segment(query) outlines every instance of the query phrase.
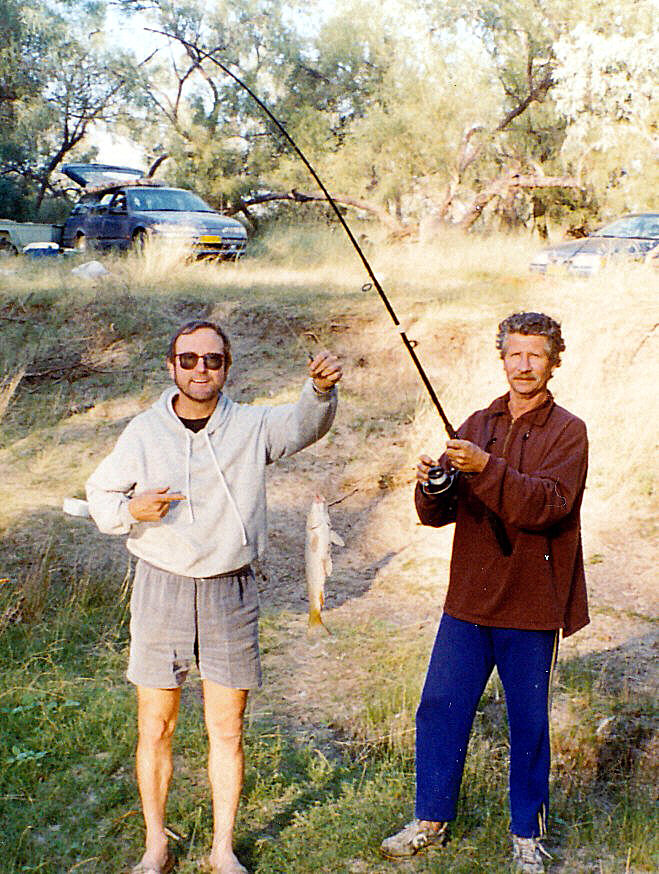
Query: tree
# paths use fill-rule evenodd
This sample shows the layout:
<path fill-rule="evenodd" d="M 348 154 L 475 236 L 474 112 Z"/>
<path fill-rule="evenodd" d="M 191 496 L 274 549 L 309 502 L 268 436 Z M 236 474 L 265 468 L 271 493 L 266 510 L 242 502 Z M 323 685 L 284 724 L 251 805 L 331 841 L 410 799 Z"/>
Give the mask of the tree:
<path fill-rule="evenodd" d="M 264 99 L 343 203 L 369 212 L 398 233 L 410 232 L 427 215 L 468 228 L 478 221 L 496 221 L 508 227 L 548 212 L 558 217 L 576 208 L 594 210 L 607 189 L 578 174 L 594 149 L 592 127 L 600 109 L 583 104 L 583 110 L 569 106 L 569 81 L 577 64 L 588 56 L 579 36 L 581 26 L 596 32 L 607 6 L 602 0 L 580 5 L 561 0 L 448 0 L 441 4 L 416 0 L 384 0 L 375 14 L 373 0 L 339 0 L 330 9 L 318 0 L 309 0 L 305 9 L 321 11 L 316 28 L 305 32 L 284 0 L 221 0 L 210 8 L 195 0 L 173 5 L 172 0 L 155 0 L 150 8 L 155 28 L 168 34 L 169 46 L 146 64 L 142 81 L 145 104 L 158 112 L 149 135 L 154 154 L 166 151 L 173 156 L 168 172 L 173 181 L 195 184 L 214 204 L 250 215 L 252 206 L 282 199 L 297 203 L 319 202 L 306 169 L 251 99 L 212 62 L 218 56 Z M 628 26 L 636 4 L 623 0 L 619 14 Z M 630 174 L 616 157 L 607 173 L 621 178 Z M 591 134 L 577 136 L 579 125 L 587 119 Z M 638 71 L 631 61 L 626 63 L 632 82 Z M 644 117 L 650 143 L 654 123 Z M 601 122 L 609 135 L 612 120 Z"/>
<path fill-rule="evenodd" d="M 281 88 L 282 77 L 286 76 L 288 58 L 296 55 L 301 40 L 285 19 L 286 5 L 281 0 L 220 2 L 212 8 L 194 0 L 184 4 L 173 4 L 166 0 L 157 0 L 150 12 L 152 28 L 167 35 L 160 50 L 144 66 L 141 78 L 141 91 L 146 113 L 152 114 L 149 135 L 152 153 L 167 152 L 172 157 L 165 170 L 172 181 L 184 183 L 194 175 L 196 188 L 217 206 L 224 206 L 229 201 L 237 202 L 244 192 L 256 189 L 275 166 L 285 147 L 277 136 L 273 136 L 260 111 L 246 94 L 221 72 L 205 55 L 210 52 L 235 69 L 267 100 L 276 106 L 289 97 L 290 90 Z"/>
<path fill-rule="evenodd" d="M 12 175 L 11 168 L 25 165 L 26 145 L 21 135 L 19 119 L 25 106 L 31 102 L 32 96 L 39 87 L 39 59 L 45 39 L 45 35 L 34 19 L 29 22 L 23 20 L 21 6 L 14 0 L 0 0 L 0 29 L 3 35 L 3 40 L 0 46 L 0 207 L 6 214 L 27 219 L 25 203 L 29 188 L 25 177 Z"/>
<path fill-rule="evenodd" d="M 134 77 L 133 64 L 124 52 L 106 50 L 103 45 L 101 9 L 86 14 L 77 9 L 70 14 L 64 9 L 36 1 L 28 7 L 18 5 L 12 0 L 0 0 L 9 38 L 0 54 L 0 109 L 3 123 L 0 138 L 0 177 L 31 192 L 34 198 L 34 211 L 38 214 L 47 193 L 62 197 L 62 190 L 52 184 L 52 176 L 65 157 L 82 147 L 91 125 L 98 121 L 113 122 L 123 115 Z"/>
<path fill-rule="evenodd" d="M 561 151 L 562 157 L 585 176 L 612 213 L 648 208 L 658 180 L 657 161 L 659 154 L 659 112 L 655 95 L 659 72 L 656 48 L 657 37 L 656 18 L 652 10 L 653 4 L 639 0 L 623 15 L 624 5 L 616 17 L 594 22 L 581 22 L 571 33 L 563 35 L 556 45 L 556 57 L 554 98 L 557 110 L 567 121 L 566 136 Z"/>

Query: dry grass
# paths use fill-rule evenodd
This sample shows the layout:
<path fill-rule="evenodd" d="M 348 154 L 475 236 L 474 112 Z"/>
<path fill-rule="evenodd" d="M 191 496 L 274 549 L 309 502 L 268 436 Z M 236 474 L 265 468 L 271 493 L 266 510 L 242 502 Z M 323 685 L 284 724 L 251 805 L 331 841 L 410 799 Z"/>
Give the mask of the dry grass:
<path fill-rule="evenodd" d="M 137 854 L 141 837 L 129 762 L 134 747 L 133 714 L 123 692 L 126 560 L 120 539 L 103 538 L 84 521 L 63 519 L 57 510 L 63 496 L 80 495 L 85 478 L 128 420 L 166 385 L 162 346 L 171 329 L 187 318 L 212 315 L 227 323 L 237 353 L 228 393 L 240 401 L 293 399 L 305 369 L 306 351 L 324 344 L 342 354 L 346 369 L 337 424 L 321 443 L 270 471 L 271 545 L 263 588 L 265 688 L 254 700 L 248 742 L 248 784 L 238 841 L 252 869 L 265 873 L 322 870 L 380 872 L 376 849 L 382 831 L 410 812 L 414 709 L 446 582 L 451 532 L 422 529 L 416 523 L 410 492 L 417 453 L 440 451 L 446 437 L 375 291 L 363 294 L 364 270 L 342 238 L 317 232 L 274 236 L 260 243 L 263 255 L 234 264 L 183 263 L 166 253 L 104 260 L 111 277 L 91 283 L 70 279 L 70 264 L 27 264 L 0 285 L 4 360 L 24 360 L 76 347 L 82 366 L 56 379 L 24 380 L 15 388 L 3 421 L 0 496 L 2 611 L 23 610 L 18 627 L 6 625 L 3 640 L 8 665 L 39 665 L 38 684 L 28 673 L 3 693 L 11 726 L 9 754 L 15 761 L 5 796 L 34 799 L 24 818 L 21 802 L 7 802 L 14 852 L 8 870 L 73 870 L 78 864 L 97 874 L 110 874 Z M 553 868 L 567 872 L 625 870 L 652 871 L 645 782 L 639 779 L 651 760 L 650 673 L 641 669 L 651 652 L 650 591 L 653 491 L 651 462 L 655 438 L 652 373 L 656 365 L 656 275 L 643 269 L 609 272 L 589 282 L 527 274 L 528 240 L 447 237 L 432 245 L 372 246 L 373 263 L 454 425 L 506 388 L 493 340 L 497 321 L 518 309 L 545 310 L 562 321 L 568 350 L 552 384 L 558 401 L 587 420 L 591 442 L 591 468 L 585 517 L 594 624 L 563 647 L 557 697 L 557 830 L 572 854 Z M 505 797 L 505 724 L 501 703 L 490 690 L 478 722 L 457 838 L 443 863 L 432 855 L 418 862 L 418 871 L 503 870 L 507 860 Z M 331 498 L 346 498 L 331 509 L 333 523 L 348 545 L 334 553 L 335 571 L 328 584 L 326 620 L 335 637 L 307 639 L 302 577 L 303 531 L 308 489 L 320 484 Z M 183 724 L 177 762 L 184 770 L 171 812 L 175 826 L 193 836 L 178 869 L 191 872 L 209 827 L 200 812 L 205 745 L 197 711 Z M 66 825 L 60 837 L 46 825 L 30 838 L 33 819 Z M 40 698 L 42 688 L 59 704 L 58 719 Z M 51 776 L 38 768 L 52 744 Z M 632 738 L 638 755 L 625 755 L 624 738 Z M 67 717 L 68 699 L 85 703 Z M 70 805 L 76 808 L 76 823 L 65 819 Z"/>

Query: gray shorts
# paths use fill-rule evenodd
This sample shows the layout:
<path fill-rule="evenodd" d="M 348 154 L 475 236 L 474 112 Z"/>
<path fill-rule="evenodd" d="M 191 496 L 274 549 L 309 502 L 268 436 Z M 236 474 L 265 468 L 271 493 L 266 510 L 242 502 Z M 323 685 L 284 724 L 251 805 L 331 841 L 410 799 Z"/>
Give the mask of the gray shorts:
<path fill-rule="evenodd" d="M 152 688 L 173 689 L 183 685 L 190 668 L 197 664 L 201 677 L 230 688 L 249 689 L 261 686 L 261 670 L 258 637 L 258 592 L 253 572 L 249 566 L 231 573 L 205 578 L 193 578 L 178 576 L 155 567 L 140 559 L 137 564 L 131 599 L 131 642 L 127 677 L 134 684 Z"/>

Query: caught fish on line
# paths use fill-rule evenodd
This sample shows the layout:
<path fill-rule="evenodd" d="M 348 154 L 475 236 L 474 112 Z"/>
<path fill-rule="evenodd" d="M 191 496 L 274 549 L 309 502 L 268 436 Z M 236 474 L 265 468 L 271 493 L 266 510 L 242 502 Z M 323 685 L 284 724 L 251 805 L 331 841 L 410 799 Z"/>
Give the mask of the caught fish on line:
<path fill-rule="evenodd" d="M 326 578 L 332 574 L 331 543 L 344 547 L 344 541 L 331 527 L 327 503 L 322 495 L 316 494 L 309 509 L 306 525 L 305 558 L 305 566 L 309 606 L 308 626 L 310 630 L 322 627 L 328 630 L 324 624 L 321 615 L 324 602 L 324 587 Z"/>

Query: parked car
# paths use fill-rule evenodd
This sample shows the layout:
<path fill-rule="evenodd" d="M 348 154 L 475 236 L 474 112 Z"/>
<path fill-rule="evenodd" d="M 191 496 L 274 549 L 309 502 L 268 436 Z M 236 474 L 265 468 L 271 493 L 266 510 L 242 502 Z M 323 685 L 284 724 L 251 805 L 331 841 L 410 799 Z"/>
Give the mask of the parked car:
<path fill-rule="evenodd" d="M 644 213 L 626 216 L 604 226 L 589 236 L 547 248 L 538 253 L 530 263 L 530 270 L 543 274 L 553 269 L 562 267 L 578 275 L 591 275 L 611 261 L 620 258 L 643 260 L 659 245 L 659 213 Z"/>
<path fill-rule="evenodd" d="M 184 189 L 168 187 L 150 178 L 144 178 L 141 170 L 101 164 L 64 164 L 62 170 L 67 176 L 84 188 L 85 192 L 73 209 L 63 228 L 62 245 L 84 251 L 89 247 L 101 250 L 139 248 L 152 236 L 189 245 L 196 256 L 235 260 L 246 251 L 247 231 L 239 221 L 219 214 L 194 193 Z"/>
<path fill-rule="evenodd" d="M 0 219 L 0 256 L 15 255 L 23 251 L 26 246 L 37 243 L 52 244 L 59 244 L 61 237 L 61 226 L 27 222 L 17 222 L 12 220 Z"/>

